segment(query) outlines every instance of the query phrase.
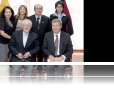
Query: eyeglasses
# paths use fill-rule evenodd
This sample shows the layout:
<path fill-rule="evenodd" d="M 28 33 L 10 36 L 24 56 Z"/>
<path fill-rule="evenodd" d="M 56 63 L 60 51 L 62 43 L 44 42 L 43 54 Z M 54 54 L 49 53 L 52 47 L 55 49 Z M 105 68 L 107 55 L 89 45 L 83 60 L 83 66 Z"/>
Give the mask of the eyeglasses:
<path fill-rule="evenodd" d="M 42 8 L 34 8 L 37 10 L 42 10 Z"/>

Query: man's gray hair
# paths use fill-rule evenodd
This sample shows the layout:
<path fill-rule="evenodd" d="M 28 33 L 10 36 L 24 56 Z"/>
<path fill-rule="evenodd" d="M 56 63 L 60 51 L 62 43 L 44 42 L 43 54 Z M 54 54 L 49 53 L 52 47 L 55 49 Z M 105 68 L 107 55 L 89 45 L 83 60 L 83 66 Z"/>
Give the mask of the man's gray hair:
<path fill-rule="evenodd" d="M 40 5 L 42 8 L 43 10 L 43 6 L 40 4 L 36 4 L 35 6 L 34 4 L 34 8 L 35 10 L 36 5 Z"/>
<path fill-rule="evenodd" d="M 30 23 L 31 28 L 32 26 L 32 21 L 28 19 L 24 19 L 22 23 L 22 27 L 23 26 L 25 21 L 29 21 Z"/>

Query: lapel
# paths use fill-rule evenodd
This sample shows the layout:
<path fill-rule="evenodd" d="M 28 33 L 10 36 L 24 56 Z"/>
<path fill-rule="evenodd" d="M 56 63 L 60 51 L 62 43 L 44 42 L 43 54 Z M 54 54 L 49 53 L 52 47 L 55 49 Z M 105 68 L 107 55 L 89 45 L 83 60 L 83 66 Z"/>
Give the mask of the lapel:
<path fill-rule="evenodd" d="M 45 19 L 43 15 L 42 15 L 40 24 L 39 25 L 39 29 L 40 31 L 42 27 L 45 22 Z"/>
<path fill-rule="evenodd" d="M 25 48 L 30 44 L 31 38 L 32 37 L 31 32 L 29 32 L 27 41 L 25 47 Z"/>
<path fill-rule="evenodd" d="M 23 43 L 23 31 L 21 31 L 19 36 L 20 42 L 23 48 L 24 48 Z"/>
<path fill-rule="evenodd" d="M 54 48 L 52 49 L 52 53 L 55 55 L 55 47 L 54 47 L 54 33 L 52 32 L 50 37 L 52 37 L 52 40 L 50 41 L 52 45 L 52 48 Z M 51 38 L 50 38 L 51 39 Z"/>
<path fill-rule="evenodd" d="M 33 17 L 32 21 L 34 25 L 32 25 L 38 29 L 36 19 L 35 15 L 33 15 Z"/>
<path fill-rule="evenodd" d="M 64 36 L 62 32 L 62 30 L 60 35 L 60 39 L 59 52 L 61 56 L 62 49 L 64 42 Z"/>

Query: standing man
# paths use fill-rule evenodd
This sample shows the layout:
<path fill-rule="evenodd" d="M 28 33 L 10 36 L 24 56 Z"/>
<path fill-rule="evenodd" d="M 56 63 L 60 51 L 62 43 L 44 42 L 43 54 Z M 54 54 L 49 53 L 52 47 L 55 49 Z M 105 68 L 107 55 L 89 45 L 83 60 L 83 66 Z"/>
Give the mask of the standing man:
<path fill-rule="evenodd" d="M 42 48 L 42 46 L 45 34 L 46 33 L 49 31 L 49 17 L 48 17 L 44 15 L 42 15 L 43 10 L 43 6 L 39 4 L 38 4 L 34 6 L 34 10 L 35 14 L 27 18 L 30 19 L 32 22 L 32 27 L 31 31 L 35 32 L 38 36 L 39 40 L 40 46 Z M 37 61 L 42 62 L 43 58 L 43 54 L 42 49 L 40 49 L 39 53 L 38 54 L 39 59 L 38 57 L 39 60 Z"/>
<path fill-rule="evenodd" d="M 45 33 L 49 31 L 49 17 L 48 17 L 44 15 L 42 15 L 43 10 L 43 6 L 39 4 L 37 4 L 34 6 L 34 10 L 35 14 L 27 18 L 30 19 L 32 22 L 32 26 L 31 31 L 35 32 L 38 36 L 39 40 L 40 46 L 41 49 L 42 48 L 43 41 L 44 39 Z M 42 49 L 39 50 L 41 51 L 39 51 L 38 56 L 38 61 L 41 62 L 43 61 L 43 54 Z M 38 68 L 38 72 L 40 76 L 42 72 L 42 65 L 39 65 Z"/>
<path fill-rule="evenodd" d="M 45 61 L 54 62 L 60 62 L 64 61 L 66 62 L 70 62 L 70 56 L 72 55 L 73 51 L 73 47 L 71 39 L 69 34 L 62 31 L 61 32 L 62 25 L 62 21 L 58 19 L 53 19 L 51 23 L 52 23 L 52 31 L 45 34 L 44 41 L 42 49 L 43 49 L 43 52 L 45 56 Z M 55 67 L 57 70 L 57 75 L 60 76 L 64 76 L 65 69 L 65 65 L 50 65 L 52 66 L 46 65 L 47 76 L 55 76 Z"/>

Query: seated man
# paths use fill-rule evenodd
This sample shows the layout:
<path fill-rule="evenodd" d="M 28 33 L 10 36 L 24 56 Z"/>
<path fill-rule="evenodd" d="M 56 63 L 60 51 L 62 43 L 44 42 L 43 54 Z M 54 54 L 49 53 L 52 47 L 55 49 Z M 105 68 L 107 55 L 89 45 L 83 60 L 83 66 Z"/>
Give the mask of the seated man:
<path fill-rule="evenodd" d="M 66 62 L 70 62 L 70 56 L 72 55 L 73 51 L 73 47 L 71 39 L 69 34 L 65 33 L 66 32 L 61 31 L 62 23 L 63 22 L 57 19 L 53 19 L 55 20 L 52 20 L 52 29 L 53 31 L 46 33 L 44 38 L 43 47 L 42 45 L 43 52 L 45 56 L 45 62 L 49 60 L 51 62 L 60 62 L 64 61 Z"/>
<path fill-rule="evenodd" d="M 15 31 L 12 36 L 8 46 L 10 51 L 11 51 L 12 56 L 11 57 L 11 62 L 35 62 L 36 60 L 36 54 L 39 50 L 40 46 L 39 48 L 39 43 L 37 34 L 33 32 L 30 31 L 30 30 L 32 26 L 32 22 L 28 19 L 24 19 L 26 20 L 23 20 L 22 24 L 23 32 L 22 30 L 18 31 Z M 25 76 L 31 76 L 33 72 L 33 65 L 12 65 L 12 75 L 14 76 L 18 76 L 20 75 L 20 71 L 23 66 L 26 69 L 25 74 L 26 72 Z"/>
<path fill-rule="evenodd" d="M 39 43 L 38 38 L 36 33 L 30 31 L 30 30 L 32 26 L 32 22 L 30 20 L 26 19 L 22 22 L 22 24 L 23 32 L 22 30 L 18 31 L 15 31 L 12 36 L 8 46 L 10 51 L 11 51 L 11 62 L 35 62 L 36 60 L 36 53 L 38 53 L 39 49 Z M 26 73 L 25 76 L 31 76 L 33 73 L 33 65 L 12 65 L 11 68 L 12 66 L 12 70 L 13 76 L 19 76 L 20 75 L 20 71 L 22 67 L 25 68 L 26 72 L 25 70 Z M 20 82 L 20 78 L 18 77 L 17 78 L 13 77 L 12 84 L 14 85 L 18 85 L 22 84 Z M 26 82 L 24 82 L 28 85 L 32 85 L 33 83 L 33 82 L 32 78 L 28 77 L 25 77 Z"/>
<path fill-rule="evenodd" d="M 71 56 L 73 52 L 73 48 L 71 40 L 70 35 L 62 31 L 61 32 L 62 22 L 60 20 L 56 19 L 52 20 L 52 31 L 45 34 L 44 41 L 42 49 L 43 49 L 43 52 L 45 56 L 45 61 L 54 62 L 61 62 L 65 61 L 66 62 L 70 62 L 70 56 Z M 46 68 L 48 77 L 49 76 L 54 76 L 55 72 L 55 69 L 57 69 L 57 76 L 64 76 L 65 68 L 65 66 L 59 65 L 53 66 L 55 65 L 48 66 L 47 64 Z"/>

